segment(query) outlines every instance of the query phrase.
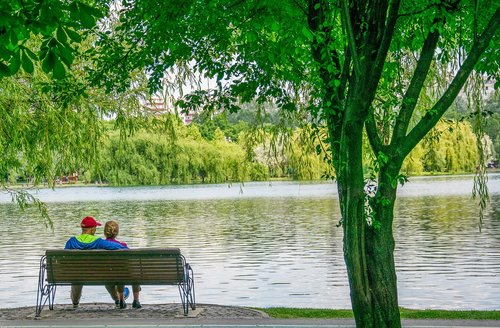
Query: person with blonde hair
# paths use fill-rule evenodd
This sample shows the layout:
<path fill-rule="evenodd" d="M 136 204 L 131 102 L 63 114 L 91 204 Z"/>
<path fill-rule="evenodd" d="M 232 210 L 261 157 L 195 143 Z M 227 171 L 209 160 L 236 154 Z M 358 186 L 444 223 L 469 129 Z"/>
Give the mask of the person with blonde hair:
<path fill-rule="evenodd" d="M 128 290 L 124 285 L 105 285 L 106 288 L 114 300 L 117 308 L 123 309 L 127 307 L 125 300 L 128 295 L 125 295 Z M 116 221 L 110 220 L 105 223 L 104 230 L 104 234 L 108 242 L 116 243 L 127 249 L 129 248 L 126 243 L 116 240 L 116 236 L 118 235 L 119 231 L 119 226 Z M 134 299 L 132 305 L 133 308 L 138 309 L 142 307 L 139 301 L 139 293 L 141 289 L 139 285 L 132 285 L 133 295 Z"/>

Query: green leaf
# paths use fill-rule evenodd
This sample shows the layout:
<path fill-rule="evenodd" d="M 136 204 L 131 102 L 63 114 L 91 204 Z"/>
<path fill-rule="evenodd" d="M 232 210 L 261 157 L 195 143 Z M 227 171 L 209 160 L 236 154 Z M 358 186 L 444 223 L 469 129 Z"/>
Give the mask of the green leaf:
<path fill-rule="evenodd" d="M 83 28 L 87 28 L 88 29 L 93 28 L 95 24 L 95 20 L 92 16 L 87 14 L 83 12 L 80 12 L 79 18 Z"/>
<path fill-rule="evenodd" d="M 247 41 L 250 43 L 252 43 L 256 41 L 258 37 L 256 33 L 252 31 L 249 31 L 246 36 Z"/>
<path fill-rule="evenodd" d="M 97 18 L 101 18 L 104 17 L 104 14 L 98 9 L 85 4 L 80 2 L 78 5 L 81 11 L 89 15 Z"/>
<path fill-rule="evenodd" d="M 57 47 L 59 55 L 61 59 L 68 67 L 73 63 L 74 57 L 72 52 L 70 48 L 65 44 L 59 44 Z"/>
<path fill-rule="evenodd" d="M 34 69 L 33 63 L 29 56 L 26 53 L 26 51 L 23 51 L 22 54 L 22 66 L 25 72 L 30 73 L 30 74 L 33 73 Z"/>
<path fill-rule="evenodd" d="M 97 9 L 80 2 L 79 4 L 78 2 L 78 11 L 75 16 L 76 16 L 81 23 L 83 28 L 85 28 L 89 29 L 94 27 L 96 23 L 96 19 L 103 17 L 103 15 L 101 11 Z"/>
<path fill-rule="evenodd" d="M 49 50 L 45 58 L 43 59 L 42 64 L 42 69 L 45 73 L 49 73 L 53 69 L 56 62 L 56 57 L 52 50 Z"/>
<path fill-rule="evenodd" d="M 11 59 L 9 63 L 9 69 L 11 73 L 11 75 L 17 73 L 21 65 L 20 52 L 21 51 L 17 51 Z"/>
<path fill-rule="evenodd" d="M 312 41 L 313 40 L 313 36 L 312 32 L 308 28 L 304 26 L 302 29 L 302 34 L 306 37 L 308 41 Z"/>
<path fill-rule="evenodd" d="M 50 47 L 54 47 L 58 45 L 58 43 L 56 39 L 57 38 L 51 38 L 48 43 L 49 48 Z"/>
<path fill-rule="evenodd" d="M 7 60 L 11 58 L 12 52 L 6 48 L 2 46 L 0 46 L 0 59 L 3 59 Z"/>
<path fill-rule="evenodd" d="M 23 54 L 25 54 L 33 61 L 38 61 L 38 56 L 29 49 L 30 48 L 23 47 Z"/>
<path fill-rule="evenodd" d="M 82 39 L 80 35 L 76 32 L 71 29 L 66 29 L 66 32 L 70 39 L 74 41 L 75 42 L 80 43 Z"/>
<path fill-rule="evenodd" d="M 56 59 L 53 70 L 53 77 L 57 79 L 62 79 L 65 77 L 66 71 L 61 61 Z"/>
<path fill-rule="evenodd" d="M 19 40 L 17 35 L 15 31 L 13 29 L 11 30 L 10 31 L 9 35 L 10 43 L 13 45 L 17 45 Z"/>
<path fill-rule="evenodd" d="M 57 29 L 56 33 L 57 39 L 60 43 L 65 43 L 67 40 L 67 35 L 64 30 L 63 27 L 59 26 Z"/>

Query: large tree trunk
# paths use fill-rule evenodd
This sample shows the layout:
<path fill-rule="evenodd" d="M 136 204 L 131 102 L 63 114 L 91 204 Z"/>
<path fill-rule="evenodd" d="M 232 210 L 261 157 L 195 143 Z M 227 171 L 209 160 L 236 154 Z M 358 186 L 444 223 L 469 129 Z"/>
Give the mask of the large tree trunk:
<path fill-rule="evenodd" d="M 362 155 L 362 146 L 363 124 L 360 120 L 359 110 L 347 110 L 346 115 L 353 113 L 352 118 L 346 117 L 343 128 L 338 165 L 338 181 L 344 236 L 344 256 L 347 269 L 351 293 L 351 301 L 357 327 L 374 327 L 378 328 L 391 327 L 401 327 L 397 294 L 397 283 L 394 259 L 394 241 L 392 227 L 394 203 L 396 196 L 396 188 L 394 188 L 390 177 L 396 177 L 399 170 L 400 165 L 396 164 L 381 168 L 376 197 L 371 202 L 375 222 L 368 224 L 365 209 L 365 197 Z M 358 103 L 352 106 L 362 107 L 362 103 Z"/>
<path fill-rule="evenodd" d="M 348 189 L 343 191 L 342 209 L 344 232 L 344 255 L 347 268 L 351 293 L 352 308 L 355 316 L 357 327 L 395 328 L 401 326 L 398 304 L 397 285 L 394 257 L 394 248 L 395 244 L 392 231 L 393 209 L 395 190 L 389 188 L 378 192 L 392 199 L 386 206 L 375 205 L 374 219 L 381 225 L 368 225 L 365 216 L 363 188 L 358 187 L 351 176 L 341 189 Z"/>

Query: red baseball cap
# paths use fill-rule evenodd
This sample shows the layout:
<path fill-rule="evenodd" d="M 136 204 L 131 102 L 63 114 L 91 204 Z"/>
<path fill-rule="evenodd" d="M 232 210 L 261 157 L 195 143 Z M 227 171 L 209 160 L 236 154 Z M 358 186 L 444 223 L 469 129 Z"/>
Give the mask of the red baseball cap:
<path fill-rule="evenodd" d="M 95 227 L 103 225 L 102 224 L 96 221 L 93 217 L 90 216 L 86 216 L 81 222 L 81 227 L 84 228 L 90 228 Z"/>

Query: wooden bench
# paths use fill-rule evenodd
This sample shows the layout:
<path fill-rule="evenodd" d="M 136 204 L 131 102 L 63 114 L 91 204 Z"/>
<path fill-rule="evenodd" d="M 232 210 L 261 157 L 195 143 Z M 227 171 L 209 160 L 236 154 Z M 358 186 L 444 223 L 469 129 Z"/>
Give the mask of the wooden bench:
<path fill-rule="evenodd" d="M 196 307 L 195 303 L 194 280 L 193 271 L 178 248 L 158 248 L 145 249 L 119 250 L 47 250 L 40 260 L 39 278 L 35 318 L 39 318 L 44 305 L 48 302 L 49 309 L 53 310 L 56 286 L 76 284 L 85 285 L 96 285 L 115 284 L 130 285 L 134 284 L 143 285 L 177 285 L 178 287 L 183 308 L 184 315 L 187 315 L 190 307 L 194 310 Z"/>

